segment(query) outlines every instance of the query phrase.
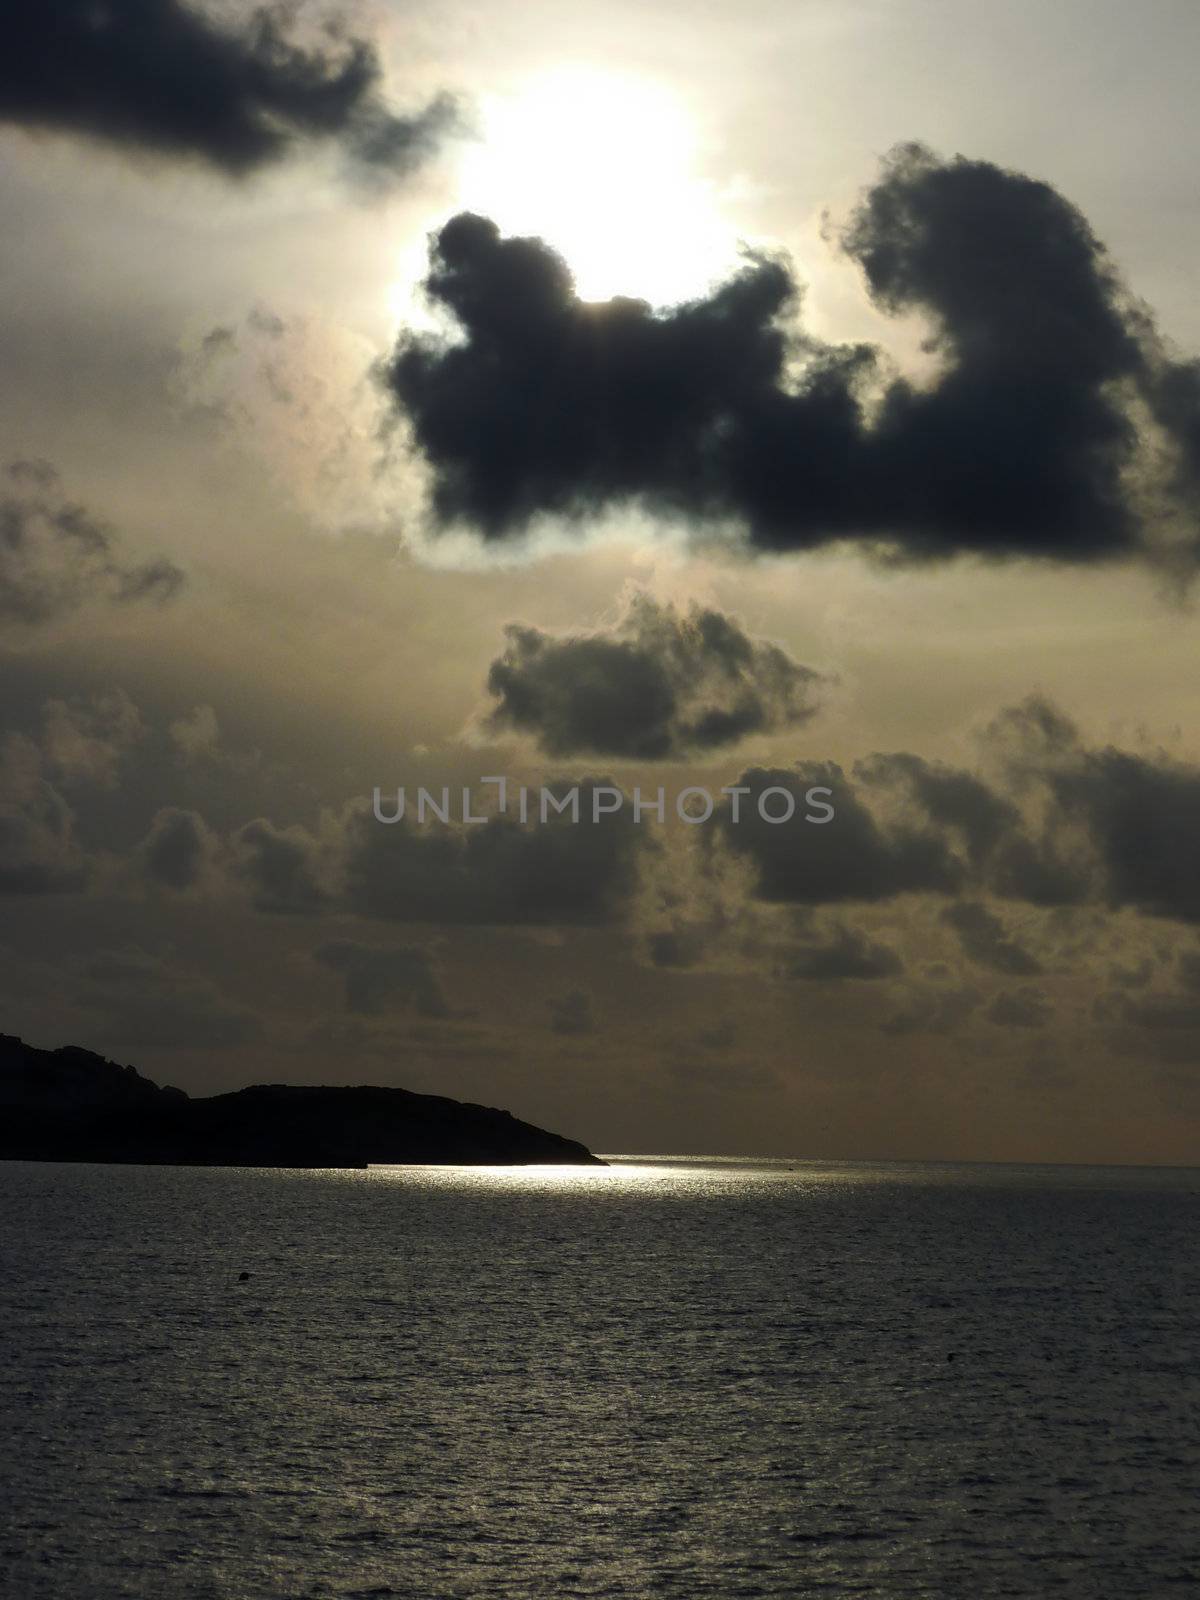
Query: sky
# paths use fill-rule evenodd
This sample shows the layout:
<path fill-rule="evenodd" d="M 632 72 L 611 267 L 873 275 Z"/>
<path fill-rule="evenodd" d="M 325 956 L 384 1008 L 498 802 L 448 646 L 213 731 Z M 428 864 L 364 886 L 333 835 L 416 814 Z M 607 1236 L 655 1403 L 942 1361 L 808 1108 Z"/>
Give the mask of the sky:
<path fill-rule="evenodd" d="M 1053 1161 L 1195 1163 L 1200 1147 L 1200 743 L 1194 723 L 1200 500 L 1200 317 L 1193 291 L 1200 234 L 1192 76 L 1200 18 L 1188 3 L 892 3 L 240 6 L 161 0 L 3 0 L 0 113 L 0 1028 L 44 1047 L 80 1043 L 198 1095 L 257 1082 L 389 1083 L 500 1106 L 606 1151 Z M 499 815 L 491 778 L 582 796 L 583 818 Z M 455 820 L 415 819 L 417 787 L 453 792 Z M 799 803 L 790 821 L 763 821 L 757 798 L 773 787 Z M 702 825 L 674 813 L 689 786 L 715 797 Z M 400 823 L 376 820 L 374 789 L 409 800 Z M 804 822 L 810 788 L 830 791 L 833 819 Z M 590 821 L 592 796 L 615 790 L 622 809 Z M 665 820 L 631 812 L 664 787 Z M 461 821 L 463 786 L 489 821 Z"/>

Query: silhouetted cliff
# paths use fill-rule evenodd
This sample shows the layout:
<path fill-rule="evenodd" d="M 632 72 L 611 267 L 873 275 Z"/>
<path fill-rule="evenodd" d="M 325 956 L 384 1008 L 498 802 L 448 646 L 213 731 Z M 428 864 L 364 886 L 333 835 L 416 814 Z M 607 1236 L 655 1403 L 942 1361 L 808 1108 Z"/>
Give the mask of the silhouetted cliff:
<path fill-rule="evenodd" d="M 583 1145 L 520 1121 L 506 1111 L 395 1088 L 263 1085 L 196 1100 L 177 1089 L 158 1086 L 133 1070 L 76 1047 L 42 1052 L 11 1036 L 0 1035 L 0 1158 L 158 1164 L 361 1167 L 372 1163 L 494 1165 L 543 1163 L 602 1164 Z"/>

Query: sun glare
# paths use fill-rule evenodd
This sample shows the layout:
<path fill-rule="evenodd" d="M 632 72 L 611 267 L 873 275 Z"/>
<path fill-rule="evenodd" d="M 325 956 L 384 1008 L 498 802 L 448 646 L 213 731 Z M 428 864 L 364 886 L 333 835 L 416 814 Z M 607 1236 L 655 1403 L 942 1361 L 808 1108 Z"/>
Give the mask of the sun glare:
<path fill-rule="evenodd" d="M 696 173 L 696 133 L 682 105 L 662 87 L 635 77 L 583 67 L 563 67 L 534 80 L 520 94 L 486 100 L 482 108 L 482 139 L 464 156 L 459 205 L 491 216 L 506 233 L 537 234 L 562 253 L 573 271 L 580 297 L 598 301 L 620 293 L 664 305 L 696 297 L 737 262 L 737 239 L 723 217 L 715 190 Z"/>

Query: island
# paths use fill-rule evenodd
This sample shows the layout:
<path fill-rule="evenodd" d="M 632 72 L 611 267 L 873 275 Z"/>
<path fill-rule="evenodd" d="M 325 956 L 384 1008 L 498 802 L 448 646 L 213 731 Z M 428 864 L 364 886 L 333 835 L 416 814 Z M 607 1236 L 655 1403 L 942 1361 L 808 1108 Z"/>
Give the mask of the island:
<path fill-rule="evenodd" d="M 521 1121 L 503 1110 L 393 1087 L 263 1084 L 213 1096 L 193 1097 L 80 1047 L 41 1050 L 0 1033 L 0 1159 L 178 1165 L 361 1168 L 372 1164 L 479 1165 L 574 1164 L 605 1165 L 582 1144 Z"/>

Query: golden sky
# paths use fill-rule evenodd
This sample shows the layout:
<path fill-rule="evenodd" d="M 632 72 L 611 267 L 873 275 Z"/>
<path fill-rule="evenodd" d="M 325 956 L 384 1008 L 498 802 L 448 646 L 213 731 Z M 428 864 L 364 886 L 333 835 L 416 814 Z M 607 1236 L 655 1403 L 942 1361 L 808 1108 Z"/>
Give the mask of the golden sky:
<path fill-rule="evenodd" d="M 379 67 L 316 107 L 280 80 L 260 105 L 237 102 L 220 51 L 248 48 L 229 9 L 182 7 L 195 112 L 106 88 L 109 58 L 55 0 L 83 69 L 67 84 L 31 22 L 0 81 L 0 603 L 5 621 L 0 689 L 0 1029 L 42 1045 L 82 1043 L 196 1093 L 258 1081 L 389 1082 L 489 1102 L 606 1150 L 1190 1163 L 1200 1116 L 1200 741 L 1195 728 L 1197 376 L 1194 7 L 940 3 L 360 5 L 346 23 Z M 369 818 L 372 787 L 478 785 L 483 775 L 679 789 L 837 769 L 838 817 L 803 836 L 709 825 L 388 830 Z M 343 70 L 313 7 L 298 38 Z M 463 211 L 496 224 L 444 232 Z"/>

